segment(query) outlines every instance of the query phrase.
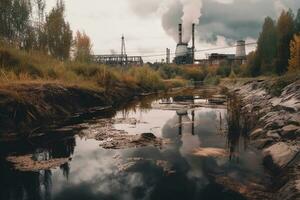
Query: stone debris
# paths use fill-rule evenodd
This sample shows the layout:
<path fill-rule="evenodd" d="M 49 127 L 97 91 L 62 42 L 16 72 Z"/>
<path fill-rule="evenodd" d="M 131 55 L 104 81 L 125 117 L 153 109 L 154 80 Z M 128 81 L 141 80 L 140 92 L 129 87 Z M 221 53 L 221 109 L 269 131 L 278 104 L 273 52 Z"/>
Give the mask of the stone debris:
<path fill-rule="evenodd" d="M 296 126 L 291 124 L 289 125 L 288 125 L 282 128 L 282 132 L 281 133 L 282 137 L 292 139 L 297 137 L 297 131 L 300 130 L 300 127 L 298 126 Z"/>
<path fill-rule="evenodd" d="M 131 158 L 127 158 L 125 162 L 120 158 L 119 160 L 118 158 L 119 164 L 118 162 L 117 166 L 119 173 L 124 172 L 128 172 L 129 170 L 140 162 L 146 162 L 144 161 L 152 162 L 158 167 L 160 167 L 167 176 L 169 176 L 175 174 L 176 172 L 173 168 L 172 170 L 172 165 L 167 161 L 166 160 L 162 160 L 148 159 L 140 157 L 133 157 Z"/>
<path fill-rule="evenodd" d="M 228 156 L 228 152 L 226 150 L 219 148 L 197 148 L 193 150 L 192 154 L 196 156 L 203 157 L 224 157 Z"/>
<path fill-rule="evenodd" d="M 279 143 L 273 145 L 263 150 L 264 160 L 265 165 L 271 168 L 277 167 L 281 169 L 282 169 L 288 165 L 296 155 L 298 149 L 287 144 L 283 142 L 279 142 Z"/>
<path fill-rule="evenodd" d="M 300 189 L 299 187 L 300 177 L 299 173 L 300 159 L 295 159 L 300 154 L 300 88 L 300 82 L 299 80 L 284 88 L 282 94 L 278 97 L 274 97 L 267 93 L 264 88 L 266 81 L 252 81 L 243 85 L 235 86 L 231 89 L 238 96 L 241 98 L 243 105 L 242 111 L 246 114 L 253 114 L 257 120 L 255 123 L 255 129 L 249 135 L 251 140 L 250 144 L 255 147 L 263 150 L 264 163 L 267 168 L 276 175 L 281 174 L 280 178 L 276 178 L 276 183 L 280 184 L 280 186 L 275 192 L 278 200 L 293 200 L 300 196 Z M 285 185 L 280 182 L 286 182 Z M 240 87 L 237 89 L 234 87 Z"/>
<path fill-rule="evenodd" d="M 101 140 L 100 147 L 104 148 L 105 149 L 121 149 L 136 148 L 148 146 L 153 146 L 158 148 L 162 148 L 163 143 L 163 139 L 159 138 L 156 138 L 153 134 L 149 135 L 149 133 L 145 134 L 137 135 L 119 134 L 111 135 L 105 139 L 104 140 L 103 135 L 100 136 Z M 96 136 L 96 139 L 99 140 L 99 137 Z"/>
<path fill-rule="evenodd" d="M 256 129 L 252 132 L 250 134 L 250 138 L 252 139 L 256 139 L 263 135 L 265 131 L 263 130 L 265 129 L 259 128 L 257 129 Z"/>
<path fill-rule="evenodd" d="M 88 127 L 80 132 L 79 136 L 100 141 L 100 147 L 107 149 L 121 149 L 136 148 L 148 146 L 154 146 L 160 148 L 165 144 L 170 142 L 161 138 L 157 138 L 153 133 L 145 133 L 133 135 L 123 130 L 119 130 L 113 127 L 115 123 L 140 123 L 139 121 L 132 118 L 127 119 L 119 118 L 117 119 L 103 119 L 97 120 L 97 122 L 88 126 Z"/>
<path fill-rule="evenodd" d="M 30 171 L 34 171 L 47 170 L 59 167 L 64 164 L 70 161 L 70 158 L 62 158 L 52 159 L 40 161 L 36 161 L 32 159 L 33 157 L 33 155 L 29 154 L 30 155 L 18 156 L 11 156 L 7 157 L 7 161 L 11 163 L 12 163 L 13 167 L 17 170 L 26 172 Z"/>
<path fill-rule="evenodd" d="M 218 184 L 222 185 L 226 188 L 233 191 L 238 193 L 242 195 L 248 199 L 249 200 L 269 200 L 273 199 L 273 195 L 269 192 L 267 190 L 264 186 L 256 183 L 252 182 L 241 183 L 241 181 L 235 179 L 229 176 L 217 176 L 216 175 L 215 180 Z"/>

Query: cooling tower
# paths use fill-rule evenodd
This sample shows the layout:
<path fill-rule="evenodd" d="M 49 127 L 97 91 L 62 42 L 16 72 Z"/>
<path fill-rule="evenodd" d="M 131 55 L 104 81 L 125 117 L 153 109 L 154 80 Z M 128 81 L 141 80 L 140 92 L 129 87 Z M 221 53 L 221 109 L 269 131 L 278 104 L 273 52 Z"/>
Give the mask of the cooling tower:
<path fill-rule="evenodd" d="M 238 42 L 237 40 L 236 53 L 236 58 L 242 58 L 246 57 L 246 52 L 245 41 L 243 40 L 239 40 Z"/>

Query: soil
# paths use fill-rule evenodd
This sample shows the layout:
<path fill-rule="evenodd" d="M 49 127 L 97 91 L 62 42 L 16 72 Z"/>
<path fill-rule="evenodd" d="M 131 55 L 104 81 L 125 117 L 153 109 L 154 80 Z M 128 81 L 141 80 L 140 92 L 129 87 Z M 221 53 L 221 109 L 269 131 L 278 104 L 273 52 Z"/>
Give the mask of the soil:
<path fill-rule="evenodd" d="M 86 114 L 90 116 L 98 114 L 104 110 L 127 102 L 135 97 L 140 91 L 130 91 L 126 88 L 117 88 L 112 91 L 97 91 L 79 88 L 77 87 L 64 86 L 60 84 L 52 83 L 43 84 L 41 83 L 32 83 L 30 84 L 5 85 L 0 87 L 0 138 L 10 137 L 13 133 L 18 133 L 22 136 L 30 136 L 42 129 L 47 127 L 78 120 L 78 118 L 82 118 Z"/>

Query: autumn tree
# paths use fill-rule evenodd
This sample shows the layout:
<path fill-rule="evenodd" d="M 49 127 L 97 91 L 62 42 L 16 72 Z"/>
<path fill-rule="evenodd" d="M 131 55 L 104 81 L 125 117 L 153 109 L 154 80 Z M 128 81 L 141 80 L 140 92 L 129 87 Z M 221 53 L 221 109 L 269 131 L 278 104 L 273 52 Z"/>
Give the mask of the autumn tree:
<path fill-rule="evenodd" d="M 294 35 L 294 39 L 291 42 L 290 46 L 291 58 L 289 60 L 289 65 L 288 70 L 289 72 L 293 72 L 300 71 L 300 35 Z"/>
<path fill-rule="evenodd" d="M 89 36 L 84 32 L 82 33 L 79 31 L 77 31 L 75 39 L 75 49 L 74 56 L 76 61 L 85 62 L 89 62 L 91 61 L 92 47 L 91 41 Z"/>
<path fill-rule="evenodd" d="M 276 67 L 276 71 L 278 74 L 282 74 L 286 72 L 287 70 L 288 65 L 288 61 L 290 57 L 290 41 L 292 40 L 294 32 L 294 23 L 293 14 L 291 10 L 289 11 L 283 11 L 280 16 L 277 23 L 277 34 L 278 38 L 277 47 L 278 49 L 277 54 Z"/>
<path fill-rule="evenodd" d="M 54 7 L 46 18 L 45 30 L 47 37 L 47 43 L 50 54 L 55 57 L 61 60 L 68 59 L 70 55 L 70 51 L 72 43 L 72 31 L 71 31 L 69 23 L 66 22 L 64 17 L 64 13 L 65 9 L 64 3 L 62 0 L 58 0 L 57 3 L 56 7 Z"/>

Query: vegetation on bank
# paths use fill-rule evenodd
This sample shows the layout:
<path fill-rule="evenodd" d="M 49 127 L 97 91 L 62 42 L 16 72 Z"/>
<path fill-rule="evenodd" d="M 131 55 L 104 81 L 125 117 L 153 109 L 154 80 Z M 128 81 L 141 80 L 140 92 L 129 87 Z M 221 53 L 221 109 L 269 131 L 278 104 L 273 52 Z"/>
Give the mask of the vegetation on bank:
<path fill-rule="evenodd" d="M 168 89 L 168 87 L 181 87 L 186 85 L 186 81 L 178 77 L 170 80 L 164 81 L 159 72 L 147 66 L 141 67 L 111 67 L 90 63 L 75 61 L 67 61 L 63 62 L 52 57 L 36 51 L 28 51 L 20 50 L 2 45 L 0 47 L 0 82 L 2 85 L 16 83 L 22 83 L 39 82 L 41 83 L 54 82 L 69 86 L 74 85 L 89 89 L 108 91 L 117 88 L 140 89 L 144 91 L 154 91 Z"/>
<path fill-rule="evenodd" d="M 297 13 L 296 17 L 291 9 L 287 11 L 283 10 L 280 16 L 276 21 L 269 17 L 265 19 L 258 41 L 257 49 L 249 54 L 248 58 L 248 62 L 246 66 L 245 65 L 246 73 L 245 74 L 249 76 L 270 75 L 283 75 L 288 72 L 293 73 L 300 73 L 300 67 L 299 63 L 300 57 L 299 51 L 300 47 L 300 41 L 299 37 L 300 31 L 300 8 Z"/>

